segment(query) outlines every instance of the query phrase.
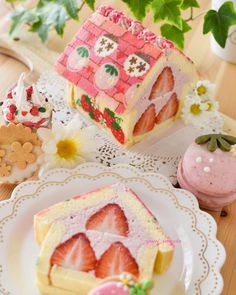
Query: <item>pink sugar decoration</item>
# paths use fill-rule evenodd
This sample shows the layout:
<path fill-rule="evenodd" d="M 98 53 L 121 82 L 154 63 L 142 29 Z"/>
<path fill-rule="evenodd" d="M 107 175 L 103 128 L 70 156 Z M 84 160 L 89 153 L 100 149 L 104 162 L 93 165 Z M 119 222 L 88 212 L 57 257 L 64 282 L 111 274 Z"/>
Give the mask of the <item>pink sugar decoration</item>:
<path fill-rule="evenodd" d="M 121 12 L 114 9 L 110 6 L 100 6 L 98 9 L 98 13 L 106 17 L 109 17 L 110 20 L 116 24 L 120 25 L 124 28 L 129 31 L 139 39 L 141 39 L 148 43 L 149 43 L 153 44 L 157 46 L 161 49 L 175 48 L 174 44 L 171 42 L 162 37 L 156 35 L 152 32 L 145 28 L 140 21 L 130 19 L 127 17 Z"/>

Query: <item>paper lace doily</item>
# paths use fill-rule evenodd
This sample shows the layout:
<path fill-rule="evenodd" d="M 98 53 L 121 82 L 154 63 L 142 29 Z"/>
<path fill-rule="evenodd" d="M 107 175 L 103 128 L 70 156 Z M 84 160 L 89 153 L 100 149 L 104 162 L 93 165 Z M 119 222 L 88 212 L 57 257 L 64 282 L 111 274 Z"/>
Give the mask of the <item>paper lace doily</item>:
<path fill-rule="evenodd" d="M 158 172 L 168 177 L 174 185 L 176 182 L 176 173 L 179 160 L 188 146 L 200 133 L 196 130 L 189 126 L 185 126 L 180 120 L 165 132 L 151 136 L 141 143 L 137 144 L 129 150 L 123 148 L 119 145 L 101 129 L 97 128 L 96 136 L 102 141 L 102 146 L 98 148 L 96 152 L 91 160 L 109 166 L 109 167 L 119 163 L 125 163 L 140 169 L 143 172 Z M 74 115 L 79 113 L 75 110 L 73 110 L 66 104 L 66 94 L 67 84 L 66 80 L 53 71 L 43 73 L 37 83 L 38 90 L 47 96 L 49 100 L 54 106 L 52 120 L 52 124 L 59 121 L 66 125 L 71 121 Z M 84 126 L 90 126 L 92 123 L 80 115 L 80 118 Z"/>

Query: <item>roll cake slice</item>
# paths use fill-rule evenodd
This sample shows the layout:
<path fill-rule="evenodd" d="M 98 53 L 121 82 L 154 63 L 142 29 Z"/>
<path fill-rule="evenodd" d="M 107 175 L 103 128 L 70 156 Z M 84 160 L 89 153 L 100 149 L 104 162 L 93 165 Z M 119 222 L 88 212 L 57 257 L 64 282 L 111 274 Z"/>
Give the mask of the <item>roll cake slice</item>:
<path fill-rule="evenodd" d="M 81 295 L 85 295 L 102 280 L 108 277 L 121 274 L 125 272 L 133 275 L 140 281 L 150 280 L 155 273 L 163 273 L 169 268 L 173 255 L 174 247 L 154 216 L 134 192 L 120 184 L 115 184 L 73 198 L 67 201 L 59 203 L 35 215 L 34 220 L 35 237 L 41 247 L 37 262 L 36 270 L 38 286 L 42 294 L 46 295 L 55 294 L 72 294 L 76 295 L 79 289 Z"/>

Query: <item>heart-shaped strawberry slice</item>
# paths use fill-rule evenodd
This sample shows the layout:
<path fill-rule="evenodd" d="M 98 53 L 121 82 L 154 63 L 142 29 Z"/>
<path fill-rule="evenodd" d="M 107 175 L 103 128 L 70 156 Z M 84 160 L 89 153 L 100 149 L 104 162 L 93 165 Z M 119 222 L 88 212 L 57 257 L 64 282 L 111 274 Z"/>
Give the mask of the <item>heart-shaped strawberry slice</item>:
<path fill-rule="evenodd" d="M 26 116 L 28 112 L 27 111 L 23 111 L 20 113 L 24 116 Z"/>

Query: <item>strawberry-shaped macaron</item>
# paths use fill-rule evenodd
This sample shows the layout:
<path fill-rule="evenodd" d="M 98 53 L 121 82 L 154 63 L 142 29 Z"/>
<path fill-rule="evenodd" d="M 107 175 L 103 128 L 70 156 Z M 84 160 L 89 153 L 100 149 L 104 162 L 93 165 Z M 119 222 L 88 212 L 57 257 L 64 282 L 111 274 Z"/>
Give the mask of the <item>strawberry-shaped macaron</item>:
<path fill-rule="evenodd" d="M 181 187 L 193 193 L 197 197 L 201 207 L 212 210 L 220 210 L 225 206 L 236 200 L 236 154 L 233 152 L 236 144 L 236 137 L 223 134 L 209 134 L 197 138 L 195 143 L 191 144 L 185 153 L 178 167 L 178 181 Z"/>
<path fill-rule="evenodd" d="M 106 279 L 102 282 L 96 287 L 92 290 L 90 292 L 88 295 L 113 295 L 111 294 L 118 295 L 146 295 L 151 293 L 149 293 L 150 289 L 154 286 L 152 281 L 145 281 L 142 283 L 137 282 L 137 278 L 136 278 L 129 273 L 122 273 L 121 275 L 112 277 Z"/>

